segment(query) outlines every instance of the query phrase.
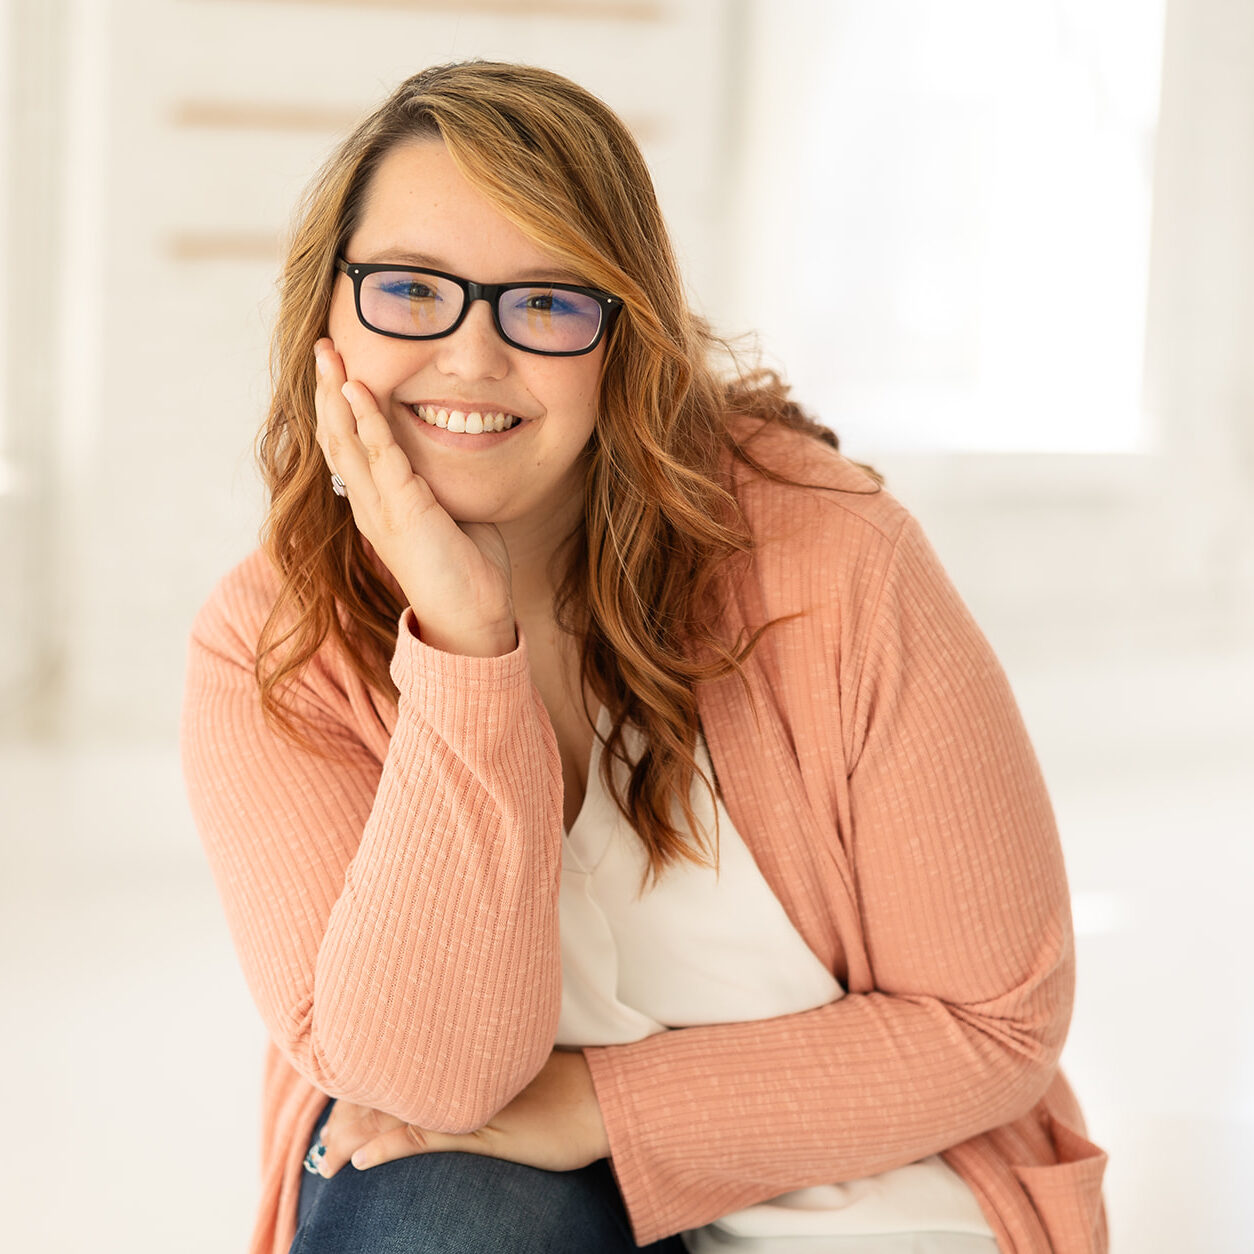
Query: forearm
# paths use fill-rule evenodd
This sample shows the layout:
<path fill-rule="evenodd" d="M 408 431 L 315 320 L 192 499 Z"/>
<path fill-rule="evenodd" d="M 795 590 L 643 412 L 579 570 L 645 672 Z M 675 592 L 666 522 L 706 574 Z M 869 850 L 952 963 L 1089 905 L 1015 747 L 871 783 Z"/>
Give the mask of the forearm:
<path fill-rule="evenodd" d="M 1026 1050 L 997 1041 L 976 1018 L 932 999 L 871 995 L 850 995 L 817 1010 L 770 1020 L 674 1030 L 628 1045 L 585 1050 L 616 1169 L 637 1241 L 644 1244 L 793 1189 L 864 1177 L 912 1162 L 1014 1119 L 1032 1106 L 1053 1078 L 1059 1045 Z M 1065 1023 L 1069 979 L 1042 995 L 1059 1003 L 1054 1024 Z"/>
<path fill-rule="evenodd" d="M 449 658 L 416 642 L 400 644 L 394 671 L 403 698 L 382 763 L 345 732 L 352 719 L 342 674 L 322 694 L 308 686 L 301 697 L 331 760 L 298 750 L 263 725 L 247 665 L 194 646 L 185 717 L 185 760 L 189 792 L 246 976 L 267 1029 L 293 1066 L 317 1087 L 435 1129 L 475 1127 L 523 1087 L 549 1055 L 560 1007 L 560 954 L 556 927 L 561 799 L 560 760 L 524 658 Z"/>
<path fill-rule="evenodd" d="M 560 999 L 557 889 L 560 852 L 560 774 L 524 662 L 432 654 L 418 645 L 413 669 L 396 668 L 402 690 L 398 720 L 372 811 L 320 948 L 315 977 L 316 1002 L 311 1030 L 334 1049 L 335 1079 L 348 1097 L 435 1129 L 460 1131 L 483 1121 L 532 1077 L 550 1051 Z M 374 1011 L 378 1006 L 396 1007 L 382 1024 Z"/>

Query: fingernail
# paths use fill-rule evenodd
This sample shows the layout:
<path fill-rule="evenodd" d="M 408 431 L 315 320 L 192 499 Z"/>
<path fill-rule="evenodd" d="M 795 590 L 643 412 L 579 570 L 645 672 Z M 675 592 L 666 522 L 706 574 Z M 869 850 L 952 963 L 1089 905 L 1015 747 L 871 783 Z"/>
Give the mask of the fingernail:
<path fill-rule="evenodd" d="M 316 370 L 320 376 L 325 372 L 325 367 L 321 350 L 316 347 L 314 351 Z"/>
<path fill-rule="evenodd" d="M 359 1150 L 352 1155 L 350 1161 L 355 1168 L 361 1170 L 366 1169 L 369 1165 L 368 1157 L 364 1152 Z"/>
<path fill-rule="evenodd" d="M 351 381 L 346 381 L 341 387 L 341 392 L 351 403 L 351 398 L 350 391 Z"/>

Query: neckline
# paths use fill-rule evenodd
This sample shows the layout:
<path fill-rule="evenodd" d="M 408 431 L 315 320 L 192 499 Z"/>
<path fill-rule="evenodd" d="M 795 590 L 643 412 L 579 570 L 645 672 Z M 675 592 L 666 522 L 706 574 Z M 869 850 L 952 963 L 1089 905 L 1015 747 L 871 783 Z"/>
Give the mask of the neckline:
<path fill-rule="evenodd" d="M 584 795 L 579 809 L 568 828 L 563 819 L 562 832 L 564 840 L 570 841 L 577 829 L 584 825 L 590 810 L 595 803 L 593 793 L 600 794 L 602 790 L 599 779 L 599 774 L 602 745 L 601 737 L 609 733 L 609 713 L 603 703 L 599 703 L 595 724 L 595 731 L 589 756 L 585 781 Z"/>

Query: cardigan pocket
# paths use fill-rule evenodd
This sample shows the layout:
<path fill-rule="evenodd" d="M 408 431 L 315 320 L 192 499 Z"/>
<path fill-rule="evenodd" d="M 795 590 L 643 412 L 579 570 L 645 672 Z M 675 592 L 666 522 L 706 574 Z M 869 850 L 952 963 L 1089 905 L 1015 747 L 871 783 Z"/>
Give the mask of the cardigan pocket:
<path fill-rule="evenodd" d="M 1011 1169 L 1031 1200 L 1056 1254 L 1106 1254 L 1107 1232 L 1101 1185 L 1108 1158 L 1107 1153 L 1047 1112 L 1044 1120 L 1059 1161 L 1051 1165 L 1011 1165 Z"/>

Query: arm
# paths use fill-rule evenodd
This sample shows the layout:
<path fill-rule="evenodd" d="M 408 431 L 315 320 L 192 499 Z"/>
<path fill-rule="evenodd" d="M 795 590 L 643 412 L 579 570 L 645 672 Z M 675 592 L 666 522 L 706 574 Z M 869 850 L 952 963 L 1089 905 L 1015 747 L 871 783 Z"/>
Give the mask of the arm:
<path fill-rule="evenodd" d="M 640 1244 L 799 1187 L 866 1177 L 922 1158 L 1018 1118 L 1036 1103 L 1052 1079 L 1069 1020 L 1073 987 L 1073 950 L 1065 875 L 1048 797 L 1005 677 L 913 520 L 908 520 L 886 563 L 848 560 L 848 569 L 879 568 L 876 582 L 837 594 L 858 599 L 848 610 L 840 677 L 840 709 L 831 709 L 826 743 L 850 745 L 844 778 L 832 782 L 840 845 L 849 857 L 857 887 L 861 936 L 875 984 L 816 1010 L 770 1020 L 676 1030 L 634 1044 L 585 1050 L 609 1136 L 616 1173 Z M 753 762 L 749 730 L 737 761 Z"/>
<path fill-rule="evenodd" d="M 435 650 L 414 637 L 409 609 L 403 614 L 391 673 L 400 690 L 396 725 L 380 762 L 381 733 L 372 749 L 363 740 L 366 691 L 349 672 L 311 663 L 293 701 L 335 762 L 300 750 L 265 726 L 253 673 L 253 648 L 265 610 L 256 593 L 232 577 L 220 586 L 193 628 L 182 725 L 183 763 L 189 796 L 249 988 L 271 1036 L 295 1069 L 321 1090 L 440 1131 L 477 1129 L 536 1075 L 551 1051 L 560 1003 L 560 961 L 557 931 L 561 796 L 560 764 L 551 728 L 529 676 L 524 642 L 504 657 L 469 657 Z"/>

